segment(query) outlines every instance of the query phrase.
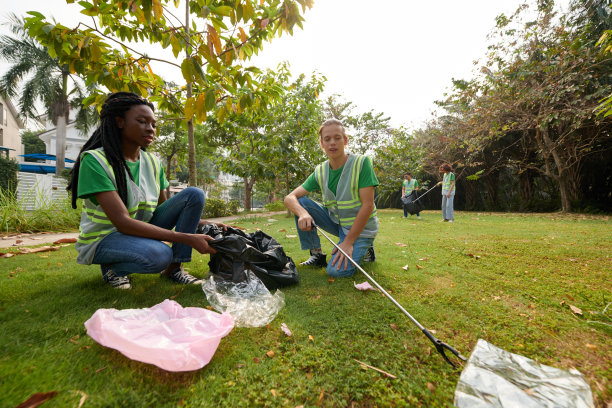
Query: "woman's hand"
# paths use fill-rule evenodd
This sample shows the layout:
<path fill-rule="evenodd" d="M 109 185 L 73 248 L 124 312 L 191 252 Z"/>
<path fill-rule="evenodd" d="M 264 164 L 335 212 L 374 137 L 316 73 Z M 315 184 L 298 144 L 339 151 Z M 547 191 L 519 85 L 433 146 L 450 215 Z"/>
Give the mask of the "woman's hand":
<path fill-rule="evenodd" d="M 442 184 L 442 181 L 441 181 L 437 183 L 436 186 L 438 186 Z"/>
<path fill-rule="evenodd" d="M 446 195 L 447 198 L 450 198 L 451 195 L 449 191 Z"/>
<path fill-rule="evenodd" d="M 209 245 L 209 242 L 214 240 L 214 238 L 210 236 L 203 234 L 189 234 L 190 239 L 189 240 L 188 245 L 202 254 L 215 254 L 217 251 Z"/>

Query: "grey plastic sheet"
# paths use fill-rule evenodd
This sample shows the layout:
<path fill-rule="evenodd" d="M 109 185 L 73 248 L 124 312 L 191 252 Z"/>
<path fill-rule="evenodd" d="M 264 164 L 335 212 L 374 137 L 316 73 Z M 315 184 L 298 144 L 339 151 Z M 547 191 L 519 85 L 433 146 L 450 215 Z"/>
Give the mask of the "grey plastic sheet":
<path fill-rule="evenodd" d="M 212 276 L 201 284 L 209 304 L 217 311 L 229 313 L 234 318 L 235 327 L 263 327 L 272 321 L 285 304 L 284 294 L 279 290 L 272 294 L 258 277 L 250 270 L 246 270 L 247 279 L 237 283 L 221 279 L 216 279 Z"/>
<path fill-rule="evenodd" d="M 541 407 L 552 408 L 592 408 L 594 404 L 591 389 L 581 373 L 577 369 L 564 370 L 540 364 L 529 358 L 502 350 L 480 338 L 461 375 L 455 391 L 454 405 L 459 408 L 508 408 L 512 407 L 531 408 Z"/>

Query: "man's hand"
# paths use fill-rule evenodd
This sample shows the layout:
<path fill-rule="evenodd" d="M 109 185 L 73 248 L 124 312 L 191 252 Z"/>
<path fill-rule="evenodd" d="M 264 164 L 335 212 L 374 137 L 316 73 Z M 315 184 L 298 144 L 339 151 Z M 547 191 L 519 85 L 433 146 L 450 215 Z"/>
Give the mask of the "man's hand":
<path fill-rule="evenodd" d="M 301 230 L 306 231 L 310 231 L 314 228 L 312 228 L 314 221 L 311 215 L 307 213 L 304 215 L 299 217 L 298 220 L 298 228 Z"/>
<path fill-rule="evenodd" d="M 336 248 L 332 252 L 332 256 L 337 253 L 338 253 L 334 260 L 332 262 L 332 266 L 334 266 L 338 269 L 346 270 L 350 262 L 346 256 Z M 353 249 L 353 245 L 344 241 L 338 245 L 348 256 L 352 258 Z M 339 267 L 342 266 L 342 268 Z"/>

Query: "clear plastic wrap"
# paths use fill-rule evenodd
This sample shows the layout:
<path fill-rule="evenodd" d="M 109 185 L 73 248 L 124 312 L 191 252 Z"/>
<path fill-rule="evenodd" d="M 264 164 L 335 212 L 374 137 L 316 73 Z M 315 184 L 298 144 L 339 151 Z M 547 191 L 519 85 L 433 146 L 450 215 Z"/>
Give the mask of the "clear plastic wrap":
<path fill-rule="evenodd" d="M 479 338 L 476 346 L 463 370 L 456 388 L 455 394 L 454 405 L 459 408 L 502 408 L 510 407 L 533 408 L 551 407 L 560 408 L 593 408 L 594 404 L 591 389 L 581 373 L 577 369 L 564 370 L 540 364 L 531 359 L 505 351 Z"/>
<path fill-rule="evenodd" d="M 236 327 L 261 327 L 271 322 L 285 305 L 284 295 L 279 289 L 273 295 L 252 271 L 246 269 L 247 279 L 237 283 L 216 278 L 212 276 L 202 284 L 203 290 L 210 305 L 216 310 L 222 313 L 227 312 L 233 317 Z"/>

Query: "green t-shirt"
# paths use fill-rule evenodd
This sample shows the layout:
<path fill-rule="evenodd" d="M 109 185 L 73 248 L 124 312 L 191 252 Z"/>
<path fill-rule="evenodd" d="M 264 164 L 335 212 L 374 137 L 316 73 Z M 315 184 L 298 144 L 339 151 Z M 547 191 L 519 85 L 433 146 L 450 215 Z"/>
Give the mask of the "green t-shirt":
<path fill-rule="evenodd" d="M 360 189 L 365 187 L 378 186 L 379 184 L 374 171 L 371 159 L 366 157 L 360 172 L 358 188 Z M 332 193 L 336 194 L 338 184 L 344 165 L 341 168 L 334 170 L 330 168 L 330 171 L 328 183 L 328 187 Z M 309 192 L 315 192 L 321 190 L 313 172 L 302 185 L 303 188 Z"/>
<path fill-rule="evenodd" d="M 403 187 L 405 192 L 405 196 L 411 194 L 413 190 L 417 188 L 419 185 L 416 179 L 412 178 L 409 182 L 408 180 L 403 180 Z"/>
<path fill-rule="evenodd" d="M 107 191 L 117 191 L 114 184 L 95 157 L 90 154 L 85 154 L 81 161 L 79 169 L 77 198 L 90 198 L 94 204 L 99 205 L 94 194 Z M 140 165 L 140 159 L 136 162 L 125 161 L 136 184 L 139 185 Z M 160 169 L 160 187 L 162 190 L 168 187 L 169 183 L 165 176 L 163 166 Z"/>

